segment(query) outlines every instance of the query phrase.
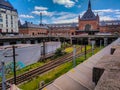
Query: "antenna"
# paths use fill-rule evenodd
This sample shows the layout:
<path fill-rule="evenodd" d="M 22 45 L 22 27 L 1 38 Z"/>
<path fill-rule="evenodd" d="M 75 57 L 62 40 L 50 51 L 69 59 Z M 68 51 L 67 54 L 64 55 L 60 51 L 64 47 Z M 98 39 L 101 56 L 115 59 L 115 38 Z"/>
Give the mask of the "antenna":
<path fill-rule="evenodd" d="M 40 24 L 42 27 L 42 12 L 40 12 Z"/>

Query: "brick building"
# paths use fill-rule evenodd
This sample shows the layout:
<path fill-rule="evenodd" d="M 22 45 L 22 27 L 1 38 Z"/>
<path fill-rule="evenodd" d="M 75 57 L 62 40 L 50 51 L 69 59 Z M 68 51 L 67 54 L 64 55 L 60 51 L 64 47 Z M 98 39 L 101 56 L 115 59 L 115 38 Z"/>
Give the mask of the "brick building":
<path fill-rule="evenodd" d="M 99 33 L 105 34 L 109 33 L 110 34 L 120 34 L 120 20 L 104 21 L 100 21 L 99 18 L 100 18 L 98 14 L 96 16 L 92 10 L 91 5 L 91 1 L 89 0 L 88 4 L 88 8 L 86 12 L 81 16 L 82 17 L 78 16 L 78 22 L 76 23 L 68 23 L 58 24 L 54 24 L 40 25 L 42 26 L 34 24 L 28 22 L 24 22 L 26 23 L 22 25 L 19 24 L 19 30 L 20 34 L 38 35 L 49 35 L 47 34 L 52 35 L 67 35 L 65 36 L 76 35 L 86 34 L 93 35 Z"/>
<path fill-rule="evenodd" d="M 48 24 L 50 34 L 53 35 L 68 35 L 66 36 L 71 35 L 75 35 L 75 31 L 77 27 L 77 23 L 65 23 L 63 24 Z"/>
<path fill-rule="evenodd" d="M 48 32 L 48 27 L 43 25 L 37 25 L 30 22 L 27 22 L 27 21 L 22 25 L 21 26 L 19 22 L 19 33 L 25 35 L 34 35 L 32 36 L 37 35 L 46 35 Z"/>
<path fill-rule="evenodd" d="M 99 32 L 99 18 L 98 13 L 95 17 L 95 15 L 92 11 L 91 7 L 91 3 L 90 0 L 89 0 L 88 7 L 88 9 L 87 10 L 81 18 L 79 15 L 78 20 L 79 26 L 77 31 L 76 29 L 76 33 L 77 35 L 80 34 L 85 33 L 92 34 L 96 34 L 94 33 Z"/>
<path fill-rule="evenodd" d="M 100 25 L 100 32 L 103 33 L 107 33 L 116 34 L 120 34 L 120 20 L 114 20 L 110 21 L 101 21 L 99 25 Z"/>

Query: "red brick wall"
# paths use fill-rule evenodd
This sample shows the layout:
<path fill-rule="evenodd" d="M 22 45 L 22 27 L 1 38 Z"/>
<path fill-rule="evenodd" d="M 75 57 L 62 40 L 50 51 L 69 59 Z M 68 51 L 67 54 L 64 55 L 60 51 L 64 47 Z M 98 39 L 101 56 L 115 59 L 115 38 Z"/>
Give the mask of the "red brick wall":
<path fill-rule="evenodd" d="M 82 20 L 84 21 L 80 20 L 79 21 L 79 30 L 84 30 L 85 29 L 85 25 L 89 24 L 90 26 L 91 24 L 91 29 L 94 30 L 98 30 L 99 26 L 99 22 L 96 20 Z"/>
<path fill-rule="evenodd" d="M 22 34 L 35 35 L 40 35 L 44 34 L 44 35 L 48 33 L 48 30 L 43 28 L 44 29 L 40 28 L 19 28 L 19 33 Z"/>
<path fill-rule="evenodd" d="M 118 32 L 120 35 L 120 25 L 109 25 L 105 26 L 101 26 L 100 28 L 100 32 L 105 33 L 109 33 L 107 32 L 114 34 L 112 33 Z"/>
<path fill-rule="evenodd" d="M 19 33 L 22 34 L 28 34 L 28 29 L 26 28 L 19 28 Z"/>

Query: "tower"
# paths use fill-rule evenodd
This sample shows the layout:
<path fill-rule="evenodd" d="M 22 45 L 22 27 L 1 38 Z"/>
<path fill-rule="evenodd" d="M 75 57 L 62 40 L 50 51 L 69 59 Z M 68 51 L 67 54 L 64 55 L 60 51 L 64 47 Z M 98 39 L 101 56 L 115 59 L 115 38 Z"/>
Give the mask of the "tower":
<path fill-rule="evenodd" d="M 96 34 L 94 33 L 99 32 L 98 27 L 99 29 L 99 17 L 97 13 L 96 17 L 93 11 L 92 12 L 91 4 L 91 0 L 89 0 L 88 3 L 88 7 L 86 11 L 80 19 L 80 16 L 78 22 L 79 20 L 79 31 L 75 32 L 78 34 L 86 33 L 89 34 Z"/>

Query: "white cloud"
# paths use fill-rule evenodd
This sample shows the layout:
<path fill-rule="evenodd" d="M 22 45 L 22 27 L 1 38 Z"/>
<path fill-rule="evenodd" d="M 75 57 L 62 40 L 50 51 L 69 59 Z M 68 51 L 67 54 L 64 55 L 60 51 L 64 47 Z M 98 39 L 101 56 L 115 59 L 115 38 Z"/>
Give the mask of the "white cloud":
<path fill-rule="evenodd" d="M 119 19 L 120 9 L 114 9 L 116 10 L 112 9 L 104 9 L 100 10 L 93 10 L 94 12 L 99 14 L 100 18 L 100 20 L 115 20 Z"/>
<path fill-rule="evenodd" d="M 63 5 L 67 8 L 73 7 L 75 4 L 75 2 L 71 0 L 53 0 L 53 2 L 58 4 Z"/>
<path fill-rule="evenodd" d="M 78 0 L 75 0 L 75 2 L 78 2 Z"/>
<path fill-rule="evenodd" d="M 96 13 L 100 13 L 98 14 L 103 15 L 107 13 L 120 14 L 120 9 L 112 10 L 114 9 L 102 9 L 100 10 L 92 10 Z"/>
<path fill-rule="evenodd" d="M 116 18 L 119 20 L 120 20 L 120 14 L 115 16 L 117 17 Z"/>
<path fill-rule="evenodd" d="M 60 12 L 56 14 L 61 16 L 57 17 L 52 17 L 51 19 L 53 24 L 54 23 L 68 23 L 72 22 L 70 23 L 77 22 L 78 18 L 78 14 L 74 14 L 69 12 Z"/>
<path fill-rule="evenodd" d="M 35 10 L 39 10 L 44 11 L 49 9 L 46 7 L 39 6 L 35 6 Z"/>
<path fill-rule="evenodd" d="M 115 18 L 108 16 L 101 16 L 100 19 L 100 21 L 112 20 L 115 20 Z"/>
<path fill-rule="evenodd" d="M 39 15 L 40 15 L 41 12 L 43 14 L 41 15 L 48 16 L 53 16 L 54 12 L 42 11 L 32 11 L 32 14 Z"/>
<path fill-rule="evenodd" d="M 23 18 L 35 18 L 33 16 L 29 15 L 22 14 L 18 17 Z"/>
<path fill-rule="evenodd" d="M 78 22 L 78 18 L 77 17 L 75 18 L 65 19 L 57 20 L 57 19 L 52 22 L 54 23 L 71 23 Z"/>

